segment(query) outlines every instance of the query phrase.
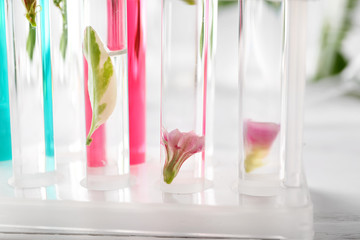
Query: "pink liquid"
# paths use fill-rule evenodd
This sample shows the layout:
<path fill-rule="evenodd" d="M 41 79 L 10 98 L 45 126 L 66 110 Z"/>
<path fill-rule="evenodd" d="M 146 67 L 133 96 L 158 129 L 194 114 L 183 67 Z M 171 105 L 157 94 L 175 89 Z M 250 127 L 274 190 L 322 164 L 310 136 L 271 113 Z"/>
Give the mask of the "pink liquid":
<path fill-rule="evenodd" d="M 122 50 L 126 47 L 125 43 L 126 25 L 122 22 L 126 19 L 123 18 L 124 8 L 124 0 L 107 0 L 108 43 L 107 41 L 108 48 L 112 51 Z M 87 161 L 88 167 L 101 167 L 106 166 L 107 162 L 106 155 L 106 122 L 95 131 L 92 136 L 92 141 L 90 145 L 91 146 L 87 146 Z M 86 124 L 87 134 L 91 126 L 92 116 L 92 110 L 90 101 L 88 93 L 88 66 L 87 62 L 84 57 L 84 69 L 85 103 Z"/>
<path fill-rule="evenodd" d="M 106 158 L 105 143 L 106 145 L 105 130 L 105 123 L 93 133 L 92 138 L 93 139 L 90 145 L 86 147 L 87 153 L 87 167 L 101 167 L 105 166 L 107 162 Z M 85 106 L 86 124 L 87 134 L 89 131 L 91 126 L 92 116 L 92 110 L 89 96 L 88 91 L 88 63 L 84 57 L 84 79 L 85 101 Z"/>
<path fill-rule="evenodd" d="M 203 132 L 203 136 L 206 136 L 206 119 L 207 93 L 207 76 L 208 54 L 208 50 L 209 38 L 208 40 L 209 33 L 208 35 L 209 27 L 209 0 L 206 1 L 206 6 L 204 10 L 205 11 L 204 30 L 204 37 L 205 35 L 204 42 L 204 76 L 203 105 Z M 202 160 L 205 161 L 205 147 L 202 153 Z M 202 169 L 203 173 L 206 171 L 204 170 L 206 169 Z M 203 168 L 204 168 L 205 164 L 202 164 Z"/>
<path fill-rule="evenodd" d="M 107 30 L 108 36 L 108 41 L 107 43 L 109 50 L 114 51 L 122 50 L 126 47 L 125 44 L 126 44 L 125 40 L 126 28 L 125 24 L 123 24 L 124 18 L 123 19 L 124 7 L 124 1 L 122 0 L 107 0 L 107 12 L 108 32 Z"/>
<path fill-rule="evenodd" d="M 130 164 L 133 165 L 145 162 L 145 148 L 146 134 L 145 136 L 146 128 L 145 122 L 146 116 L 146 107 L 145 103 L 146 97 L 145 72 L 145 48 L 146 50 L 145 41 L 145 18 L 143 18 L 145 10 L 144 1 L 142 0 L 127 0 L 127 13 L 128 35 L 128 77 L 129 111 L 130 144 Z"/>

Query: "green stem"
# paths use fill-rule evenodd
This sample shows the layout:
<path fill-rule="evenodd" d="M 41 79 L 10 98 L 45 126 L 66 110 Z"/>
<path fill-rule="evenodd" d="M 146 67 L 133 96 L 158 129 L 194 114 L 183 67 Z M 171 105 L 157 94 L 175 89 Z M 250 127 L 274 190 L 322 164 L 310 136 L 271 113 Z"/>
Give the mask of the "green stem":
<path fill-rule="evenodd" d="M 167 161 L 164 166 L 163 172 L 164 182 L 167 182 L 165 183 L 170 184 L 176 176 L 178 172 L 177 170 L 176 172 L 176 164 L 178 160 L 179 157 L 177 152 L 174 152 L 173 156 L 169 160 L 170 154 L 167 153 L 168 159 L 167 157 Z"/>
<path fill-rule="evenodd" d="M 184 154 L 177 152 L 175 152 L 171 159 L 167 158 L 169 160 L 165 163 L 163 171 L 164 180 L 167 184 L 171 184 L 171 183 L 177 175 L 179 172 L 181 167 L 185 161 L 186 160 L 194 154 Z M 169 157 L 169 153 L 167 156 Z"/>
<path fill-rule="evenodd" d="M 91 126 L 86 140 L 86 144 L 88 147 L 91 143 L 93 139 L 91 137 L 94 132 L 97 128 L 94 123 L 95 123 L 95 114 L 92 114 L 92 119 Z M 93 93 L 93 99 L 95 99 L 95 91 L 96 91 L 94 88 Z M 95 109 L 92 110 L 95 111 Z"/>
<path fill-rule="evenodd" d="M 89 146 L 91 143 L 93 139 L 91 137 L 95 130 L 96 130 L 95 127 L 94 128 L 92 124 L 91 127 L 91 128 L 88 134 L 86 141 L 86 145 Z"/>
<path fill-rule="evenodd" d="M 31 61 L 33 59 L 33 55 L 35 46 L 36 38 L 36 28 L 34 27 L 29 23 L 29 31 L 27 39 L 26 48 L 27 51 L 29 55 Z"/>

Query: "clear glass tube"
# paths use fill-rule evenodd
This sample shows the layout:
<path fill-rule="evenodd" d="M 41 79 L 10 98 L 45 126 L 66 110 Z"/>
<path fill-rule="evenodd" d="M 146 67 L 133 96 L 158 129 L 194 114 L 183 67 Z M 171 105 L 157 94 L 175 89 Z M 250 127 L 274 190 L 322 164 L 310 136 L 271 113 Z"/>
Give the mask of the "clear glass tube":
<path fill-rule="evenodd" d="M 83 183 L 87 188 L 95 190 L 105 190 L 121 188 L 127 186 L 129 182 L 129 136 L 128 93 L 127 70 L 126 0 L 84 0 L 84 6 L 85 26 L 83 32 L 85 32 L 85 27 L 89 26 L 96 32 L 112 62 L 115 76 L 116 88 L 116 98 L 114 110 L 104 124 L 95 130 L 92 136 L 92 142 L 87 147 L 87 176 Z M 89 96 L 89 91 L 88 78 L 92 73 L 90 69 L 92 61 L 85 61 L 84 77 L 85 83 L 85 102 L 86 124 L 86 132 L 88 135 L 92 120 L 92 108 Z"/>
<path fill-rule="evenodd" d="M 284 159 L 282 176 L 284 185 L 288 187 L 300 187 L 303 182 L 302 169 L 303 124 L 303 118 L 304 100 L 306 77 L 306 50 L 307 28 L 307 12 L 309 1 L 299 0 L 286 0 L 285 5 L 286 21 L 285 28 L 287 32 L 285 36 L 284 53 L 283 90 L 282 99 L 285 103 L 282 107 L 283 114 L 281 123 L 284 129 L 282 137 L 282 141 L 281 145 L 283 146 L 282 152 Z"/>
<path fill-rule="evenodd" d="M 12 156 L 11 153 L 11 140 L 10 117 L 9 101 L 8 80 L 7 58 L 6 35 L 5 12 L 5 4 L 3 0 L 0 4 L 0 39 L 3 39 L 0 43 L 0 63 L 1 61 L 0 70 L 0 130 L 0 137 L 1 141 L 0 148 L 0 161 L 7 160 L 11 160 Z"/>
<path fill-rule="evenodd" d="M 243 193 L 254 195 L 276 195 L 284 183 L 284 177 L 299 179 L 297 174 L 301 171 L 302 113 L 302 107 L 305 78 L 305 61 L 304 54 L 306 50 L 304 38 L 305 19 L 303 13 L 295 13 L 297 8 L 292 7 L 303 2 L 305 7 L 306 1 L 298 0 L 267 1 L 263 0 L 242 0 L 240 4 L 239 74 L 240 96 L 240 181 L 239 190 Z"/>
<path fill-rule="evenodd" d="M 9 86 L 11 130 L 12 140 L 13 170 L 13 177 L 8 181 L 13 185 L 17 187 L 35 187 L 49 185 L 55 182 L 55 166 L 52 125 L 52 95 L 50 53 L 47 21 L 48 8 L 47 1 L 36 2 L 36 11 L 35 18 L 28 18 L 35 21 L 36 27 L 27 18 L 27 7 L 20 1 L 10 1 L 6 1 L 7 17 L 7 35 Z M 41 8 L 41 13 L 37 12 Z"/>
<path fill-rule="evenodd" d="M 215 111 L 215 80 L 216 82 L 215 73 L 215 59 L 217 44 L 218 6 L 218 0 L 209 0 L 209 28 L 208 32 L 209 42 L 208 46 L 207 67 L 207 93 L 206 108 L 207 106 L 206 113 L 206 156 L 209 160 L 213 155 L 214 149 L 214 121 L 215 115 L 214 117 Z"/>
<path fill-rule="evenodd" d="M 164 192 L 177 193 L 189 193 L 204 190 L 205 152 L 206 110 L 206 59 L 208 52 L 208 17 L 209 7 L 208 0 L 195 1 L 177 0 L 163 0 L 162 5 L 162 73 L 161 96 L 161 181 L 161 188 Z"/>
<path fill-rule="evenodd" d="M 145 37 L 146 25 L 146 17 L 145 0 L 127 0 L 127 16 L 128 38 L 128 67 L 129 73 L 128 77 L 129 99 L 129 117 L 130 139 L 130 165 L 139 164 L 145 162 L 146 136 L 146 74 L 145 69 L 146 60 L 145 62 L 146 54 L 146 41 Z"/>
<path fill-rule="evenodd" d="M 49 1 L 51 37 L 50 36 L 51 46 L 51 54 L 52 70 L 54 105 L 54 138 L 58 160 L 78 157 L 82 150 L 84 150 L 84 138 L 85 132 L 84 121 L 83 74 L 83 62 L 81 50 L 82 46 L 81 38 L 83 34 L 81 27 L 81 1 L 62 0 L 58 3 L 57 1 Z"/>

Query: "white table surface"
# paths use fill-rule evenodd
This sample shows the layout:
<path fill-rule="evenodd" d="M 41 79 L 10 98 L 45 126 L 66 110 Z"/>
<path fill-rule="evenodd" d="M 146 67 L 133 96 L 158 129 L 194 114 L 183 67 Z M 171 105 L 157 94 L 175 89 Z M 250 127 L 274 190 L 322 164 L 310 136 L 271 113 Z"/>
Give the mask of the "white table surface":
<path fill-rule="evenodd" d="M 305 135 L 304 140 L 305 144 L 304 151 L 304 165 L 308 183 L 314 207 L 314 221 L 315 225 L 316 239 L 360 239 L 360 155 L 360 99 L 342 96 L 339 96 L 317 104 L 308 104 L 306 108 Z"/>

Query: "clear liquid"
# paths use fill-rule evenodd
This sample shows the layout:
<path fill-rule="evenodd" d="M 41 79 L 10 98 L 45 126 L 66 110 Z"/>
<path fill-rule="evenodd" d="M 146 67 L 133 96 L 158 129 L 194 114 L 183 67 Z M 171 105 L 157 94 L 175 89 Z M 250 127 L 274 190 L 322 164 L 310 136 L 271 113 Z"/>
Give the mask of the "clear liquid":
<path fill-rule="evenodd" d="M 240 147 L 244 159 L 252 153 L 249 149 L 248 137 L 246 134 L 246 122 L 249 120 L 256 122 L 263 123 L 280 124 L 281 120 L 282 99 L 282 68 L 285 24 L 284 1 L 242 0 L 241 7 L 240 56 L 240 61 L 242 92 L 242 98 L 240 108 L 242 114 L 241 118 L 243 141 L 244 146 Z M 247 173 L 242 169 L 242 176 L 249 175 L 261 175 L 268 179 L 272 177 L 279 180 L 280 166 L 280 132 L 272 145 L 268 150 L 268 153 L 261 155 L 261 159 L 262 165 Z M 281 125 L 279 130 L 282 131 Z"/>
<path fill-rule="evenodd" d="M 204 126 L 205 98 L 204 61 L 206 41 L 202 41 L 207 37 L 201 37 L 201 32 L 203 29 L 203 18 L 206 7 L 199 3 L 192 5 L 182 0 L 163 0 L 162 37 L 162 63 L 161 116 L 161 127 L 169 132 L 177 129 L 181 132 L 185 132 L 194 131 L 197 136 L 204 136 Z M 181 167 L 177 175 L 171 184 L 166 184 L 161 176 L 161 187 L 164 192 L 177 192 L 186 193 L 200 191 L 204 186 L 204 160 L 202 152 L 198 152 L 187 159 Z M 161 156 L 161 161 L 163 167 L 167 156 L 164 148 L 162 145 Z"/>
<path fill-rule="evenodd" d="M 111 58 L 115 67 L 115 71 L 117 83 L 117 93 L 116 104 L 115 108 L 113 112 L 105 124 L 106 124 L 107 157 L 109 165 L 117 164 L 118 170 L 117 174 L 127 174 L 129 171 L 129 130 L 128 107 L 128 97 L 127 74 L 127 54 L 125 50 L 124 53 L 116 55 L 109 54 L 113 56 Z"/>
<path fill-rule="evenodd" d="M 82 83 L 83 83 L 82 51 L 78 50 L 82 48 L 81 38 L 83 37 L 80 28 L 81 17 L 80 12 L 81 1 L 76 1 L 66 0 L 66 21 L 63 18 L 62 12 L 51 0 L 49 4 L 50 15 L 51 53 L 52 71 L 53 89 L 54 121 L 54 138 L 56 153 L 58 157 L 57 161 L 63 161 L 63 159 L 75 158 L 79 158 L 80 152 L 84 150 L 85 142 L 84 143 L 85 128 L 83 123 L 84 115 L 84 96 Z M 67 42 L 66 49 L 64 58 L 60 44 L 64 31 L 68 31 L 66 36 Z M 64 20 L 67 24 L 67 27 L 64 26 Z"/>

